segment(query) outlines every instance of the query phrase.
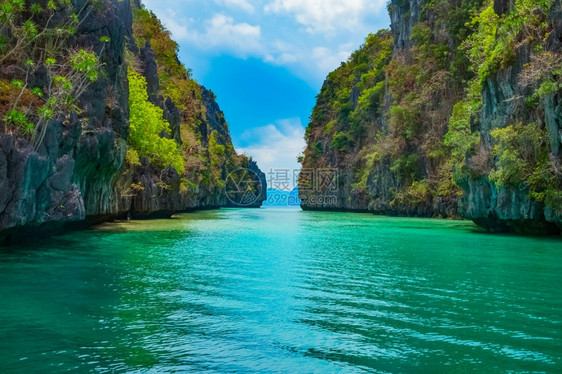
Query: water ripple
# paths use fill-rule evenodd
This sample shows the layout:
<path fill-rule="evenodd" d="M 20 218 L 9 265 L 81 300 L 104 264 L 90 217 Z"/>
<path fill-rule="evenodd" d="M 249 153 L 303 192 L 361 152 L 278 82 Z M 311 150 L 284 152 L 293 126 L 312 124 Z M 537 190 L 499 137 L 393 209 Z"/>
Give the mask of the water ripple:
<path fill-rule="evenodd" d="M 142 373 L 183 372 L 235 373 L 244 372 L 287 373 L 496 372 L 562 372 L 562 288 L 553 285 L 562 284 L 562 245 L 559 240 L 475 234 L 471 223 L 375 217 L 370 215 L 263 209 L 259 210 L 227 210 L 184 215 L 176 219 L 104 225 L 100 230 L 71 234 L 44 242 L 41 247 L 0 253 L 0 319 L 0 358 L 5 372 L 123 372 Z"/>

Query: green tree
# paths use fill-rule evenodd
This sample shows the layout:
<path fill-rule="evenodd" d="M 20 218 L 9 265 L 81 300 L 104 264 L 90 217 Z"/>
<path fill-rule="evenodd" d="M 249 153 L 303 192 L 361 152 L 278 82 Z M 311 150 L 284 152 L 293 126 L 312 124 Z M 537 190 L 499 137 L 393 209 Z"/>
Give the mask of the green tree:
<path fill-rule="evenodd" d="M 170 135 L 170 130 L 169 123 L 164 119 L 162 109 L 149 102 L 146 87 L 146 79 L 139 74 L 131 70 L 128 71 L 129 87 L 130 131 L 129 143 L 134 150 L 136 150 L 140 157 L 147 157 L 154 166 L 163 168 L 172 167 L 180 174 L 184 172 L 185 162 L 181 155 L 178 145 L 173 139 L 169 139 L 161 136 L 162 133 Z"/>

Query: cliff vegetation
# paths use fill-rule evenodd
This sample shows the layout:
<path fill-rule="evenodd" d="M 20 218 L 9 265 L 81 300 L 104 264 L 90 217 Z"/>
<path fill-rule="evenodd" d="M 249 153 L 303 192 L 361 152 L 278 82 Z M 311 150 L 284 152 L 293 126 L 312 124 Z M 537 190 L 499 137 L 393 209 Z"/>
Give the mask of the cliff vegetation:
<path fill-rule="evenodd" d="M 391 28 L 367 37 L 365 44 L 335 71 L 329 74 L 319 95 L 306 133 L 307 147 L 302 161 L 304 168 L 320 169 L 330 167 L 339 170 L 337 192 L 321 189 L 301 192 L 304 209 L 366 210 L 381 214 L 435 217 L 463 217 L 472 219 L 489 230 L 510 230 L 522 232 L 551 232 L 559 230 L 561 205 L 560 140 L 562 121 L 562 89 L 561 6 L 558 0 L 530 0 L 494 1 L 393 0 L 387 5 L 392 21 Z M 335 193 L 339 199 L 335 200 L 317 198 Z"/>
<path fill-rule="evenodd" d="M 77 227 L 120 217 L 168 216 L 177 211 L 233 205 L 224 190 L 229 175 L 242 167 L 253 171 L 244 175 L 246 185 L 256 193 L 251 206 L 260 206 L 265 197 L 265 177 L 254 161 L 234 150 L 226 121 L 213 93 L 193 80 L 177 56 L 178 47 L 160 21 L 138 1 L 98 0 L 2 0 L 0 7 L 0 241 L 26 236 L 47 234 L 70 227 Z"/>

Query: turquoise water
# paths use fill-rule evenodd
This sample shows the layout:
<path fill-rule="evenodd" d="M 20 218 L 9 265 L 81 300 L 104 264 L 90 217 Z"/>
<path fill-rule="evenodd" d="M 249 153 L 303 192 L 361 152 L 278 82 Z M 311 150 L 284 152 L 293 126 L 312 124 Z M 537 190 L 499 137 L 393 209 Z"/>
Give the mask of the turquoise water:
<path fill-rule="evenodd" d="M 223 210 L 181 215 L 175 219 L 111 224 L 39 242 L 33 247 L 15 247 L 0 252 L 0 370 L 8 373 L 53 372 L 260 372 L 268 373 L 383 372 L 496 372 L 515 371 L 562 372 L 562 241 L 558 238 L 533 238 L 482 234 L 469 222 L 390 218 L 361 214 L 304 212 L 298 209 Z"/>

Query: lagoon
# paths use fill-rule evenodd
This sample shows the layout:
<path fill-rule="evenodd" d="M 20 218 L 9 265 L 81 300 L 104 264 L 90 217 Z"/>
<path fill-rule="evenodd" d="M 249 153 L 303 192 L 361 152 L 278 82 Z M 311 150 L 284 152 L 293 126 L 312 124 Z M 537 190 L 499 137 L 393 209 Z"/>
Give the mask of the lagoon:
<path fill-rule="evenodd" d="M 0 250 L 0 366 L 3 372 L 202 372 L 297 373 L 330 372 L 360 373 L 404 372 L 525 371 L 558 372 L 562 371 L 562 241 L 556 237 L 539 238 L 484 234 L 472 222 L 379 217 L 368 214 L 305 212 L 298 209 L 264 208 L 252 210 L 228 209 L 178 215 L 170 220 L 136 221 L 105 224 L 90 230 L 71 233 L 30 244 Z"/>

